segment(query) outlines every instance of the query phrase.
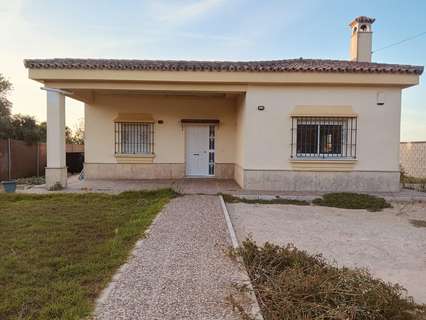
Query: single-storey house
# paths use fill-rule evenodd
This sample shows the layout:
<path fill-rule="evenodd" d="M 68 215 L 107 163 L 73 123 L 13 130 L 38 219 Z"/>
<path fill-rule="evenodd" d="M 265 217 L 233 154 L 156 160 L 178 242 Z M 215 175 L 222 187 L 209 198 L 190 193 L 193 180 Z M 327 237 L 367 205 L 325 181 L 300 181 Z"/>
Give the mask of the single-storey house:
<path fill-rule="evenodd" d="M 66 186 L 65 145 L 64 137 L 65 115 L 65 95 L 85 103 L 85 159 L 84 170 L 86 179 L 175 179 L 187 177 L 209 177 L 233 179 L 243 188 L 258 190 L 301 191 L 399 191 L 399 158 L 401 95 L 402 89 L 418 84 L 424 67 L 407 65 L 371 63 L 373 18 L 360 16 L 350 23 L 351 31 L 350 60 L 299 59 L 268 61 L 175 61 L 153 60 L 68 59 L 30 59 L 24 61 L 31 79 L 42 82 L 47 93 L 47 160 L 46 177 L 48 186 L 58 182 Z"/>

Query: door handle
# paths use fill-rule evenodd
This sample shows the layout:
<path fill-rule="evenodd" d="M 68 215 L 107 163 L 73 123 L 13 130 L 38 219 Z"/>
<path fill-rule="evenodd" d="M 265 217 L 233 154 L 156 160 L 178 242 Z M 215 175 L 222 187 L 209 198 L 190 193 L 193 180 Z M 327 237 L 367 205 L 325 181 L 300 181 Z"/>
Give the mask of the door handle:
<path fill-rule="evenodd" d="M 199 153 L 195 153 L 192 155 L 196 156 L 199 156 Z"/>

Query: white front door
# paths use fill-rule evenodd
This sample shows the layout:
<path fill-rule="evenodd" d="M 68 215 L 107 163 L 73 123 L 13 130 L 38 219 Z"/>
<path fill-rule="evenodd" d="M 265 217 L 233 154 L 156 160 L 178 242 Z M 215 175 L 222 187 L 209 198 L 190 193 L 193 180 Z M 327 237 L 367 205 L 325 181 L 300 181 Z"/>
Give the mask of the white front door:
<path fill-rule="evenodd" d="M 186 174 L 189 176 L 209 176 L 209 126 L 196 125 L 198 126 L 186 126 Z"/>

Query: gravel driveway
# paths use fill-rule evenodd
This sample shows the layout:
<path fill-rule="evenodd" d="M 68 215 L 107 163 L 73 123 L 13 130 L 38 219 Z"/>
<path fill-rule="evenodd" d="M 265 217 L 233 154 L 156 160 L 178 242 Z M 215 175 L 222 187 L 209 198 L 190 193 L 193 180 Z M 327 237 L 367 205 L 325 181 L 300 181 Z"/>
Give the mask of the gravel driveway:
<path fill-rule="evenodd" d="M 157 218 L 152 226 L 148 237 L 138 243 L 128 263 L 123 266 L 112 285 L 109 293 L 96 308 L 96 319 L 160 319 L 164 320 L 171 319 L 240 319 L 225 301 L 229 293 L 237 294 L 232 283 L 239 283 L 242 279 L 241 271 L 236 263 L 224 253 L 231 244 L 218 197 L 194 195 L 174 198 Z"/>
<path fill-rule="evenodd" d="M 408 289 L 408 294 L 413 296 L 416 301 L 426 303 L 426 227 L 415 227 L 410 223 L 410 219 L 426 220 L 426 202 L 414 204 L 393 204 L 395 208 L 387 209 L 381 212 L 368 212 L 364 210 L 352 210 L 313 206 L 271 205 L 227 204 L 239 241 L 243 240 L 250 234 L 259 244 L 267 241 L 283 245 L 290 243 L 311 253 L 321 253 L 330 260 L 334 260 L 340 265 L 352 267 L 367 267 L 375 276 L 394 283 L 399 283 Z"/>

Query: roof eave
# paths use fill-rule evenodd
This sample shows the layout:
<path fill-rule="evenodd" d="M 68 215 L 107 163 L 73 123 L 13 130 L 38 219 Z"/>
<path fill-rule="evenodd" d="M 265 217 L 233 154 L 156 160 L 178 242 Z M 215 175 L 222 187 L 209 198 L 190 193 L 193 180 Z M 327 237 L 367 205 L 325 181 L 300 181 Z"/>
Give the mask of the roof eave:
<path fill-rule="evenodd" d="M 29 78 L 46 84 L 53 83 L 62 83 L 63 89 L 81 86 L 88 88 L 95 85 L 110 83 L 120 84 L 122 87 L 126 82 L 130 88 L 134 84 L 140 83 L 149 84 L 154 86 L 157 84 L 168 84 L 172 85 L 181 84 L 194 84 L 207 86 L 212 84 L 229 85 L 323 85 L 346 86 L 395 86 L 403 88 L 419 84 L 419 75 L 415 74 L 381 73 L 371 73 L 367 74 L 361 73 L 303 72 L 283 72 L 277 73 L 263 72 L 201 72 L 191 71 L 181 72 L 165 71 L 161 72 L 155 71 L 143 71 L 137 72 L 125 70 L 120 71 L 114 70 L 77 70 L 73 69 L 69 70 L 59 69 L 29 69 Z"/>

